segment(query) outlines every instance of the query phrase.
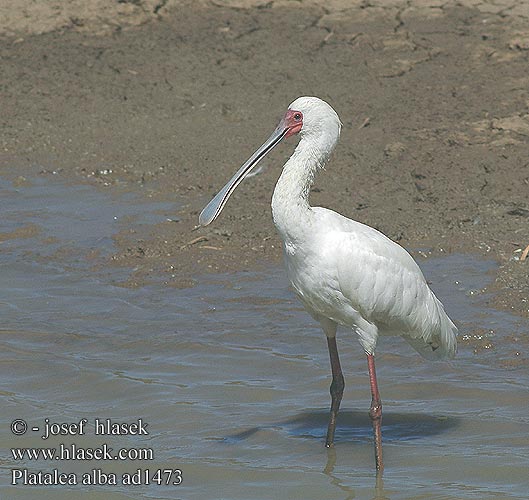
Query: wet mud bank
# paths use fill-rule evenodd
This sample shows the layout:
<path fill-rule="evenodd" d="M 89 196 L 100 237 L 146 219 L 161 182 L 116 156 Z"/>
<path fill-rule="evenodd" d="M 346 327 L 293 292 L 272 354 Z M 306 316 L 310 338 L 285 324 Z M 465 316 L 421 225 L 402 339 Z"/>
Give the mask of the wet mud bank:
<path fill-rule="evenodd" d="M 341 140 L 326 170 L 318 178 L 310 198 L 313 204 L 326 206 L 377 228 L 407 248 L 423 249 L 426 255 L 470 251 L 500 263 L 494 284 L 494 305 L 528 316 L 529 259 L 520 260 L 529 240 L 529 78 L 526 73 L 529 54 L 528 14 L 517 4 L 502 10 L 490 2 L 431 3 L 419 2 L 332 2 L 324 6 L 312 1 L 294 6 L 289 2 L 168 2 L 144 18 L 129 4 L 130 17 L 118 13 L 102 28 L 91 18 L 36 32 L 3 30 L 0 45 L 2 68 L 2 101 L 0 151 L 0 176 L 18 182 L 39 175 L 73 183 L 90 183 L 108 191 L 130 192 L 154 201 L 172 204 L 161 221 L 139 228 L 132 222 L 113 237 L 118 249 L 104 262 L 135 269 L 127 283 L 131 286 L 161 280 L 178 287 L 194 285 L 195 277 L 204 273 L 262 269 L 281 262 L 280 242 L 272 225 L 269 206 L 275 179 L 296 141 L 284 142 L 265 162 L 261 174 L 245 182 L 229 202 L 220 219 L 208 228 L 196 228 L 199 211 L 271 131 L 290 102 L 300 95 L 316 95 L 332 103 L 344 124 Z"/>

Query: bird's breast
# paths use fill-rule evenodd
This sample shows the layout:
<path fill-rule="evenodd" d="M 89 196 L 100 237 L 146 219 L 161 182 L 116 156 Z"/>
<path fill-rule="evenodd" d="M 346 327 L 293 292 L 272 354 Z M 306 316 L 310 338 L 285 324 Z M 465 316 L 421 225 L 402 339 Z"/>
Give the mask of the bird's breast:
<path fill-rule="evenodd" d="M 298 246 L 293 243 L 284 243 L 284 257 L 287 274 L 292 286 L 307 310 L 314 316 L 324 316 L 341 323 L 350 323 L 356 312 L 352 308 L 350 303 L 341 293 L 335 270 L 321 255 L 311 250 L 310 246 Z"/>

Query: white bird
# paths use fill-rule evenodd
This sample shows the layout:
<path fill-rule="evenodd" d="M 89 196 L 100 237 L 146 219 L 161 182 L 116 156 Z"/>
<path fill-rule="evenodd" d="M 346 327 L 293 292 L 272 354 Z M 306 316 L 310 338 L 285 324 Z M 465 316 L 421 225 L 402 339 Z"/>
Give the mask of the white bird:
<path fill-rule="evenodd" d="M 336 342 L 337 325 L 352 328 L 367 356 L 372 399 L 369 415 L 373 424 L 376 468 L 380 472 L 383 468 L 381 430 L 382 407 L 376 379 L 374 356 L 378 335 L 401 335 L 424 357 L 433 360 L 452 358 L 456 352 L 456 328 L 445 312 L 443 306 L 428 286 L 420 269 L 409 253 L 377 230 L 325 208 L 309 206 L 309 193 L 315 174 L 324 167 L 339 138 L 341 125 L 338 115 L 330 105 L 317 97 L 300 97 L 292 103 L 272 135 L 249 159 L 201 212 L 199 221 L 204 227 L 218 216 L 236 187 L 265 155 L 283 139 L 299 133 L 300 140 L 293 154 L 284 166 L 272 197 L 273 220 L 283 242 L 284 257 L 289 280 L 306 309 L 320 324 L 327 338 L 332 372 L 331 397 L 331 411 L 326 440 L 326 447 L 333 446 L 336 420 L 344 388 L 344 382 Z"/>

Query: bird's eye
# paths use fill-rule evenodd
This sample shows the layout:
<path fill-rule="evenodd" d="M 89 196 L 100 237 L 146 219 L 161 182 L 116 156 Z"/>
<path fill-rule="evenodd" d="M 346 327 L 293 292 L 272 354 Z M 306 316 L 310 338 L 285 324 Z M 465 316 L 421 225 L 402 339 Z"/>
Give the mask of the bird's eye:
<path fill-rule="evenodd" d="M 302 117 L 300 113 L 295 113 L 294 115 L 294 119 L 297 121 L 299 121 L 301 118 Z"/>

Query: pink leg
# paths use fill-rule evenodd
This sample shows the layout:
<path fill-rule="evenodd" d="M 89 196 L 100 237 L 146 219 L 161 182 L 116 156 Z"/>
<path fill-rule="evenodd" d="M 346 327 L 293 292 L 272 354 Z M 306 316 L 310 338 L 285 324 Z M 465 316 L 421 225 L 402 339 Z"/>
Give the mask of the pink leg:
<path fill-rule="evenodd" d="M 370 354 L 367 354 L 367 358 L 372 400 L 369 414 L 372 421 L 374 436 L 375 457 L 376 467 L 376 471 L 382 471 L 384 467 L 382 455 L 382 438 L 381 433 L 382 411 L 382 406 L 378 389 L 376 377 L 374 355 Z"/>

